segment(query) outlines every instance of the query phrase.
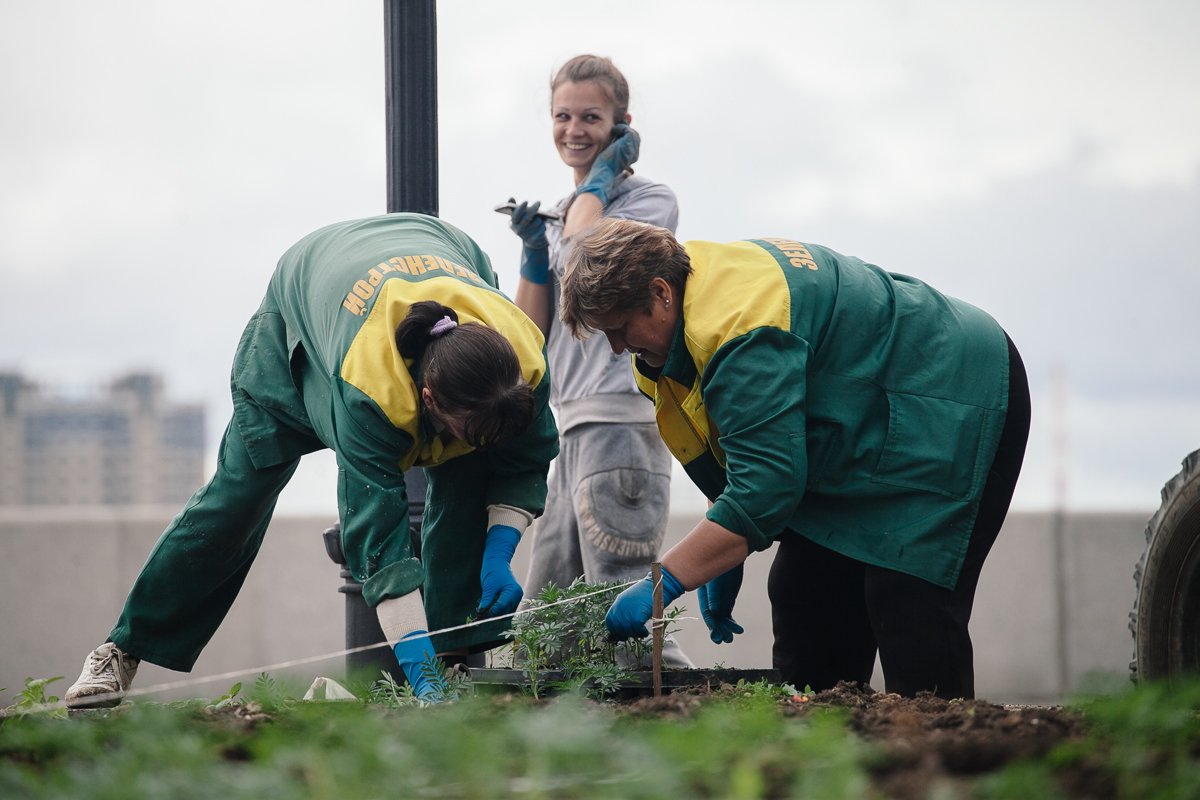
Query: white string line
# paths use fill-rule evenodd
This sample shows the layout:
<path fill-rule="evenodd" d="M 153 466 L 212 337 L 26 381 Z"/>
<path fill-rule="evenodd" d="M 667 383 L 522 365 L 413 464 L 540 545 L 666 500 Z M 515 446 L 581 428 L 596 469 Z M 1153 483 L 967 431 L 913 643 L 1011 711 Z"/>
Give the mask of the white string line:
<path fill-rule="evenodd" d="M 254 674 L 274 672 L 343 656 L 355 654 L 387 645 L 386 639 L 377 643 L 245 669 L 163 683 L 140 689 L 131 689 L 124 693 L 115 692 L 89 696 L 89 706 L 94 707 L 109 700 L 136 697 Z M 411 637 L 409 641 L 457 631 L 547 609 L 552 607 L 582 600 L 600 594 L 618 591 L 640 582 L 643 578 L 530 608 L 520 609 L 514 612 L 442 629 Z M 36 710 L 51 710 L 65 707 L 65 700 L 50 704 L 43 704 Z M 669 621 L 664 618 L 652 618 L 646 621 L 657 627 L 664 626 Z M 689 617 L 681 619 L 696 619 Z"/>

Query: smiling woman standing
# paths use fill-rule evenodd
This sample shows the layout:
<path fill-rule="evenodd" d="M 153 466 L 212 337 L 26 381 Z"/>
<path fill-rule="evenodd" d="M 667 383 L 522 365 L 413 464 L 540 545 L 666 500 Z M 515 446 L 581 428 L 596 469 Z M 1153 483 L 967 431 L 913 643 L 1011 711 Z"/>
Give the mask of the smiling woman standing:
<path fill-rule="evenodd" d="M 674 232 L 678 218 L 677 200 L 669 187 L 632 172 L 640 150 L 640 136 L 630 125 L 628 82 L 610 59 L 582 54 L 563 64 L 551 82 L 552 137 L 556 153 L 573 174 L 573 191 L 552 207 L 559 217 L 548 221 L 538 214 L 540 203 L 521 203 L 513 213 L 512 229 L 522 240 L 521 279 L 514 299 L 547 336 L 548 362 L 553 381 L 552 400 L 560 429 L 560 453 L 552 475 L 545 515 L 535 524 L 531 567 L 525 590 L 532 597 L 550 581 L 564 587 L 580 576 L 591 582 L 632 580 L 643 576 L 656 558 L 665 534 L 669 502 L 670 458 L 656 431 L 652 405 L 637 391 L 626 361 L 613 355 L 602 341 L 577 342 L 563 327 L 557 313 L 562 268 L 575 241 L 603 218 L 621 218 L 649 223 Z M 692 666 L 672 641 L 663 653 L 668 666 Z"/>

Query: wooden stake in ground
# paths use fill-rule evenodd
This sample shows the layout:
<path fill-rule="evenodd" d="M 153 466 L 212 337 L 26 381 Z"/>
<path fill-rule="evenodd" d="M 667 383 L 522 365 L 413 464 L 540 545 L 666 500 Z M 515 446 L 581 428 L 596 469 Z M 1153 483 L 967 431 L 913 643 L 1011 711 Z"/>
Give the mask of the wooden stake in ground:
<path fill-rule="evenodd" d="M 653 562 L 651 566 L 653 589 L 652 638 L 652 657 L 653 697 L 660 697 L 662 693 L 662 656 L 664 625 L 663 621 L 664 613 L 661 566 L 660 562 Z"/>

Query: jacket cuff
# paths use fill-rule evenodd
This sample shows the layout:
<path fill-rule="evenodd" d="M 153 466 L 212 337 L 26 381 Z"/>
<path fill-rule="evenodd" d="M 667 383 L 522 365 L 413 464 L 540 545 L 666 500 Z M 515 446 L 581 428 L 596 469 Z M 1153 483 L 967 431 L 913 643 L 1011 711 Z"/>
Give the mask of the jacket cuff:
<path fill-rule="evenodd" d="M 376 572 L 364 581 L 362 587 L 362 596 L 368 607 L 375 607 L 384 599 L 404 596 L 418 589 L 422 584 L 424 575 L 421 563 L 416 558 L 409 558 L 387 565 Z"/>
<path fill-rule="evenodd" d="M 730 499 L 725 494 L 717 498 L 706 514 L 707 519 L 733 532 L 746 538 L 751 551 L 755 552 L 767 549 L 773 543 L 736 502 Z"/>

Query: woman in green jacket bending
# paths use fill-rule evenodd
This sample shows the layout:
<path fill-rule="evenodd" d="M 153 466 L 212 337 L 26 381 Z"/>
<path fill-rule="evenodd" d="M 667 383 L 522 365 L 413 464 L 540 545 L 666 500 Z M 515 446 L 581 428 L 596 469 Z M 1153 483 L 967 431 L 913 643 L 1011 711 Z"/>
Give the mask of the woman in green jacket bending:
<path fill-rule="evenodd" d="M 628 220 L 605 221 L 574 248 L 563 282 L 561 315 L 575 336 L 599 330 L 615 352 L 631 351 L 638 386 L 654 401 L 656 420 L 665 443 L 712 504 L 704 520 L 662 559 L 665 603 L 694 588 L 714 642 L 728 642 L 742 629 L 731 616 L 747 555 L 779 543 L 769 582 L 774 631 L 774 662 L 786 681 L 822 690 L 844 680 L 868 683 L 878 651 L 888 691 L 911 695 L 926 689 L 946 698 L 974 696 L 973 662 L 968 623 L 980 569 L 1004 521 L 1023 458 L 1029 423 L 1029 393 L 1021 359 L 1002 328 L 985 312 L 916 281 L 813 244 L 775 237 L 722 244 L 699 241 L 681 244 L 665 229 Z M 612 605 L 606 622 L 616 638 L 644 634 L 653 591 L 648 578 L 625 590 Z"/>
<path fill-rule="evenodd" d="M 263 302 L 241 337 L 231 376 L 234 413 L 220 445 L 216 473 L 168 526 L 137 579 L 108 641 L 88 655 L 80 678 L 65 695 L 68 707 L 115 705 L 124 696 L 141 660 L 188 672 L 228 612 L 260 547 L 280 492 L 305 454 L 328 447 L 336 453 L 339 470 L 337 496 L 345 561 L 419 697 L 439 699 L 422 666 L 437 652 L 480 650 L 501 643 L 502 620 L 429 638 L 428 631 L 459 626 L 470 615 L 501 616 L 515 610 L 523 593 L 508 566 L 522 531 L 544 507 L 548 466 L 557 452 L 557 431 L 548 405 L 549 385 L 541 331 L 499 291 L 488 258 L 469 236 L 441 220 L 416 214 L 391 214 L 330 225 L 303 238 L 280 259 Z M 425 467 L 429 485 L 422 534 L 422 562 L 412 557 L 404 470 Z"/>

